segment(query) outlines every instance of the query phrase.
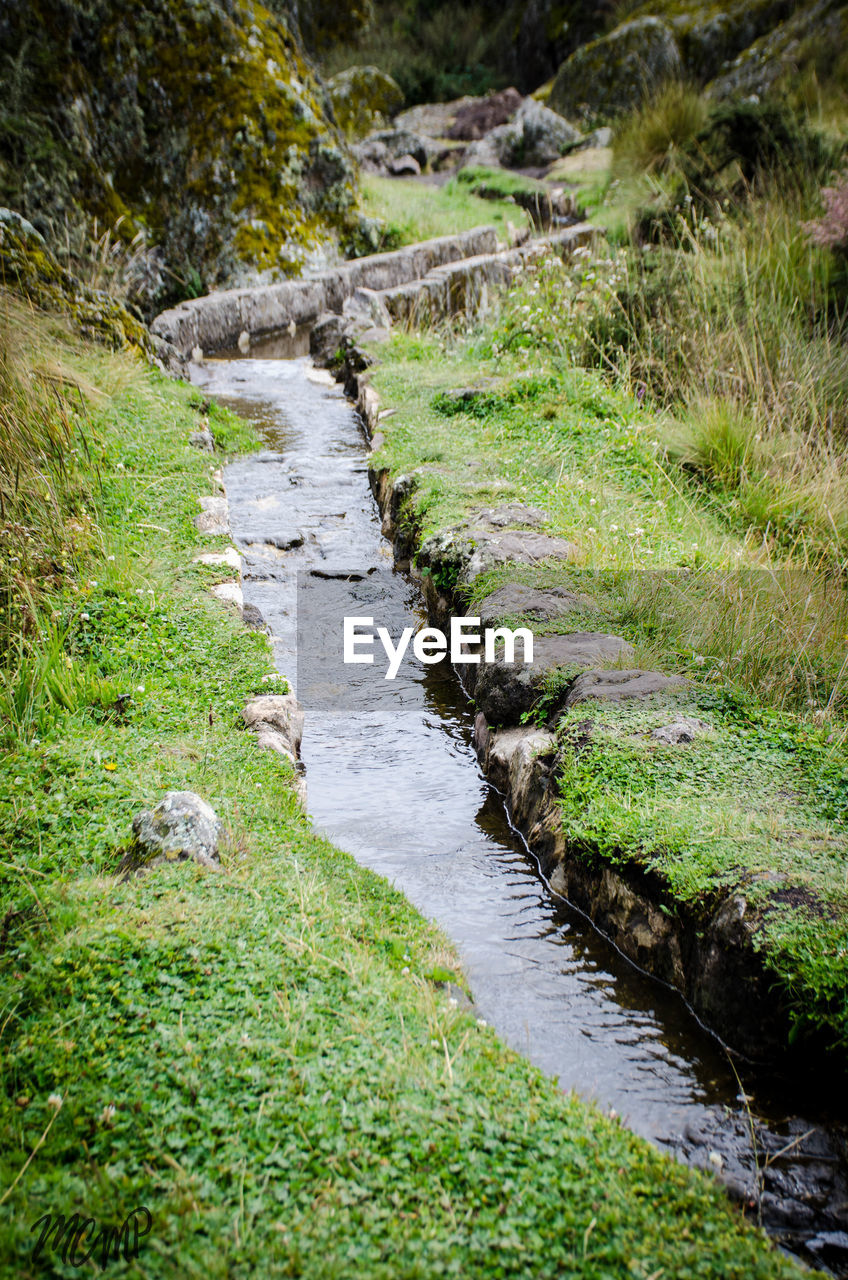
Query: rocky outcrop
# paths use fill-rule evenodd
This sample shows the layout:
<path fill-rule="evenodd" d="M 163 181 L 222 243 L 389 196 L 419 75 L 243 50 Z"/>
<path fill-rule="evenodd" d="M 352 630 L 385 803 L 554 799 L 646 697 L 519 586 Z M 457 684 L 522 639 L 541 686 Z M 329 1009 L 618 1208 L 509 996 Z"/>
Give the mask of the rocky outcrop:
<path fill-rule="evenodd" d="M 707 87 L 711 97 L 718 99 L 766 94 L 783 74 L 801 74 L 807 65 L 821 74 L 822 51 L 844 47 L 848 34 L 848 18 L 843 0 L 733 0 L 719 7 L 694 0 L 645 0 L 616 29 L 576 48 L 559 67 L 547 101 L 551 108 L 573 118 L 607 117 L 638 107 L 668 80 L 682 78 Z"/>
<path fill-rule="evenodd" d="M 670 26 L 657 17 L 647 16 L 626 22 L 607 35 L 579 48 L 561 66 L 554 81 L 548 101 L 554 110 L 572 118 L 590 119 L 598 115 L 612 115 L 633 109 L 652 96 L 664 83 L 681 75 L 683 66 L 677 42 Z"/>
<path fill-rule="evenodd" d="M 329 113 L 326 95 L 305 57 L 294 22 L 253 0 L 153 0 L 141 5 L 112 0 L 33 1 L 3 6 L 0 16 L 0 95 L 5 103 L 25 102 L 25 125 L 0 130 L 0 202 L 20 210 L 49 239 L 68 223 L 72 242 L 83 245 L 96 217 L 100 235 L 120 221 L 117 238 L 133 245 L 128 278 L 146 315 L 153 314 L 173 297 L 245 280 L 297 274 L 311 255 L 339 235 L 345 238 L 357 227 L 355 168 Z"/>
<path fill-rule="evenodd" d="M 469 147 L 463 158 L 464 165 L 498 165 L 515 168 L 547 166 L 559 158 L 581 139 L 580 131 L 563 118 L 565 111 L 560 114 L 529 97 L 522 104 L 510 122 L 493 129 Z"/>

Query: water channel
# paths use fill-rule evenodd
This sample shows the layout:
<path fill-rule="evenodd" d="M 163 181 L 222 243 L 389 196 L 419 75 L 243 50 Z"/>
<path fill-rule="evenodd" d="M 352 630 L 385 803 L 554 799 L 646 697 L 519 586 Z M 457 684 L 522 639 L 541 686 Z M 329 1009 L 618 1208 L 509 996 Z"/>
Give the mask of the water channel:
<path fill-rule="evenodd" d="M 352 405 L 307 358 L 279 359 L 260 351 L 249 358 L 208 360 L 193 376 L 208 392 L 260 426 L 266 449 L 228 466 L 225 477 L 233 538 L 241 554 L 244 598 L 270 628 L 278 669 L 296 684 L 307 714 L 303 749 L 310 814 L 317 829 L 397 886 L 453 939 L 461 954 L 479 1016 L 494 1026 L 503 1039 L 567 1088 L 620 1115 L 633 1130 L 691 1163 L 719 1171 L 735 1198 L 746 1201 L 759 1186 L 762 1220 L 784 1244 L 848 1276 L 848 1210 L 841 1131 L 821 1116 L 802 1117 L 781 1087 L 732 1065 L 724 1048 L 699 1023 L 679 996 L 633 968 L 577 911 L 551 893 L 520 836 L 511 829 L 502 799 L 481 774 L 472 745 L 473 710 L 450 666 L 404 662 L 396 680 L 376 679 L 372 667 L 324 670 L 320 635 L 341 627 L 338 595 L 321 585 L 345 582 L 365 614 L 378 612 L 392 632 L 425 620 L 417 584 L 394 569 L 368 482 L 365 439 Z M 314 631 L 297 627 L 298 583 L 313 587 L 309 609 Z"/>

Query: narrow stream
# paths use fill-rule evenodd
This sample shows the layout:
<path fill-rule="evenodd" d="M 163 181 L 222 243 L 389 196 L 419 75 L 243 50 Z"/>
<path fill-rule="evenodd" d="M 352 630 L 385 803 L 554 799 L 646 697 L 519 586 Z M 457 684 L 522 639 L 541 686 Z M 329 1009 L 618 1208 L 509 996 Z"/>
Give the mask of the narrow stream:
<path fill-rule="evenodd" d="M 321 640 L 329 625 L 340 636 L 339 595 L 320 585 L 353 575 L 352 598 L 393 634 L 424 619 L 416 584 L 394 570 L 369 487 L 362 430 L 351 404 L 305 359 L 254 358 L 212 360 L 194 370 L 195 382 L 261 427 L 267 450 L 229 466 L 225 478 L 234 541 L 242 554 L 244 601 L 258 609 L 273 635 L 276 666 L 296 684 L 307 714 L 303 748 L 310 813 L 318 830 L 398 886 L 428 918 L 434 918 L 459 947 L 479 1017 L 562 1086 L 617 1112 L 633 1130 L 700 1167 L 718 1169 L 736 1199 L 748 1199 L 760 1176 L 762 1220 L 784 1244 L 848 1276 L 848 1197 L 841 1132 L 817 1118 L 807 1121 L 794 1114 L 775 1087 L 745 1076 L 741 1086 L 720 1043 L 703 1030 L 679 996 L 634 969 L 573 909 L 552 895 L 519 836 L 511 828 L 500 795 L 482 778 L 471 743 L 473 711 L 450 667 L 404 662 L 396 681 L 383 680 L 382 668 L 326 666 Z M 297 574 L 310 625 L 297 633 Z M 756 1159 L 742 1089 L 756 1118 Z"/>

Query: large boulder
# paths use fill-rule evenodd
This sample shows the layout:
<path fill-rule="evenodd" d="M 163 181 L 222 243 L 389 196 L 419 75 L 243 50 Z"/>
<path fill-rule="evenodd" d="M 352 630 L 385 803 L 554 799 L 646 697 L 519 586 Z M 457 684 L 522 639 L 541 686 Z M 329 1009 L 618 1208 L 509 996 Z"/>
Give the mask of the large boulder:
<path fill-rule="evenodd" d="M 385 125 L 388 119 L 397 112 L 403 103 L 403 92 L 391 76 L 373 66 L 355 66 L 338 73 L 326 81 L 337 123 L 349 139 L 358 139 Z"/>
<path fill-rule="evenodd" d="M 112 0 L 57 4 L 54 0 L 32 0 L 0 7 L 0 98 L 9 103 L 23 93 L 25 127 L 0 131 L 0 203 L 18 209 L 48 238 L 67 222 L 78 244 L 97 218 L 99 236 L 119 223 L 118 238 L 130 242 L 136 234 L 158 246 L 161 257 L 158 284 L 148 279 L 139 305 L 153 315 L 178 295 L 280 275 L 298 274 L 305 262 L 336 234 L 346 237 L 357 226 L 355 170 L 344 143 L 330 117 L 327 96 L 305 56 L 291 21 L 258 5 L 221 0 L 149 0 L 141 5 Z"/>
<path fill-rule="evenodd" d="M 658 17 L 646 16 L 624 23 L 608 34 L 576 50 L 561 66 L 554 81 L 548 101 L 552 109 L 573 118 L 593 119 L 598 116 L 611 117 L 635 108 L 655 94 L 664 83 L 681 75 L 683 68 L 679 47 L 671 28 Z"/>
<path fill-rule="evenodd" d="M 153 809 L 140 811 L 133 820 L 134 846 L 125 862 L 138 868 L 191 860 L 207 867 L 219 867 L 218 842 L 222 824 L 211 806 L 198 795 L 189 791 L 169 791 Z"/>
<path fill-rule="evenodd" d="M 523 103 L 510 122 L 494 129 L 479 141 L 470 146 L 464 157 L 464 165 L 501 166 L 514 168 L 531 167 L 544 167 L 558 159 L 581 139 L 581 133 L 560 114 L 529 97 Z"/>

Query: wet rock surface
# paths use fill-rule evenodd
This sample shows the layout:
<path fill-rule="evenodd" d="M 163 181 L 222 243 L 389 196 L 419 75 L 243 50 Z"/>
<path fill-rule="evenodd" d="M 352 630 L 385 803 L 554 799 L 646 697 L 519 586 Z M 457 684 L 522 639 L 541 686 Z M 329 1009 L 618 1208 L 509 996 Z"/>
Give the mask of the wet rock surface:
<path fill-rule="evenodd" d="M 703 1118 L 688 1122 L 681 1133 L 667 1144 L 678 1157 L 717 1176 L 735 1202 L 779 1240 L 814 1266 L 823 1266 L 840 1276 L 848 1275 L 848 1181 L 845 1164 L 845 1135 L 838 1130 L 828 1131 L 820 1125 L 796 1118 L 769 1124 L 746 1112 L 730 1115 L 723 1109 L 711 1108 Z"/>

